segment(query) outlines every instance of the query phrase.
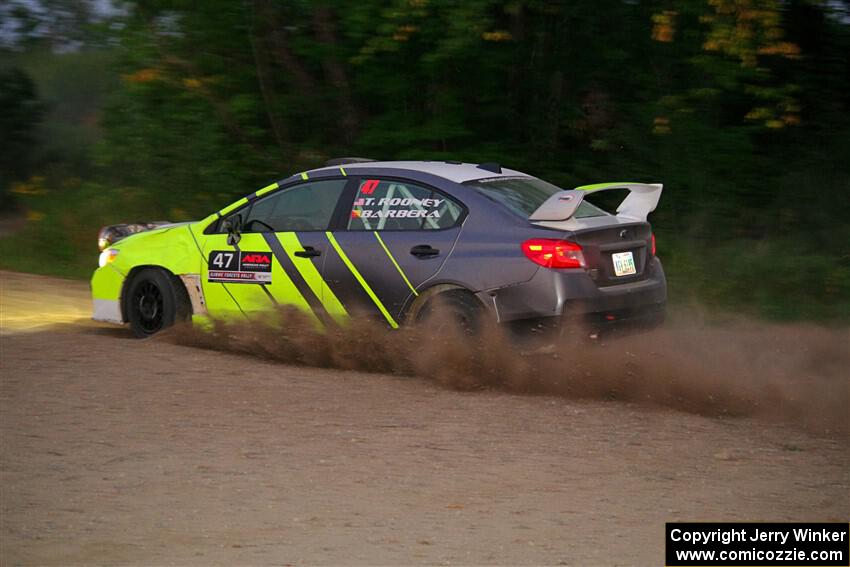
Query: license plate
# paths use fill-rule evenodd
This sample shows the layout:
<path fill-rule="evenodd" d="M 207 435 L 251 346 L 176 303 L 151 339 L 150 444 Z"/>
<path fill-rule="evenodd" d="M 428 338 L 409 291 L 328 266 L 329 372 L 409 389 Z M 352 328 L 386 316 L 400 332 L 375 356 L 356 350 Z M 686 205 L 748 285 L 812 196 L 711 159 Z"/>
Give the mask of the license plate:
<path fill-rule="evenodd" d="M 612 253 L 612 257 L 615 275 L 620 276 L 632 275 L 636 274 L 636 268 L 632 252 Z"/>

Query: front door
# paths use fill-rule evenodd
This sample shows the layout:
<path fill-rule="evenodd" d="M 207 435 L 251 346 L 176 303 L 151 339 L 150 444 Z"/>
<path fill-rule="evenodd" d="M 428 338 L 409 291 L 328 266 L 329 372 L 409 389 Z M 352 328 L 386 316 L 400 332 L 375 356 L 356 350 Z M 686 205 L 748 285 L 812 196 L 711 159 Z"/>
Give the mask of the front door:
<path fill-rule="evenodd" d="M 282 306 L 290 306 L 302 311 L 318 325 L 345 317 L 345 309 L 323 282 L 321 274 L 329 244 L 325 234 L 347 180 L 341 178 L 311 181 L 284 188 L 264 196 L 229 214 L 224 221 L 239 222 L 242 226 L 239 242 L 229 244 L 224 222 L 220 223 L 218 233 L 204 237 L 203 250 L 206 261 L 202 272 L 202 285 L 208 298 L 206 307 L 212 316 L 227 316 L 239 311 L 251 320 Z"/>
<path fill-rule="evenodd" d="M 463 219 L 463 208 L 444 194 L 420 184 L 402 180 L 361 178 L 357 180 L 358 188 L 345 226 L 327 234 L 330 245 L 324 267 L 324 278 L 348 309 L 385 320 L 391 327 L 396 327 L 406 302 L 418 295 L 420 288 L 440 270 L 460 233 L 460 223 Z"/>

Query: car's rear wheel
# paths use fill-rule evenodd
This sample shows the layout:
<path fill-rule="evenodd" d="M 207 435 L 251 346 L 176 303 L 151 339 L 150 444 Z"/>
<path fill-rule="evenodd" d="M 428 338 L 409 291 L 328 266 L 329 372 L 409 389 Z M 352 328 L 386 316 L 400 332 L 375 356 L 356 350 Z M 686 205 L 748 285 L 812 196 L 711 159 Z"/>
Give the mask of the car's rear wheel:
<path fill-rule="evenodd" d="M 470 293 L 460 290 L 449 290 L 432 297 L 423 307 L 416 320 L 418 325 L 437 335 L 446 332 L 459 331 L 466 335 L 473 336 L 480 332 L 483 321 L 483 310 L 479 301 Z"/>
<path fill-rule="evenodd" d="M 176 320 L 186 318 L 189 313 L 188 299 L 181 283 L 175 278 L 162 270 L 154 268 L 144 268 L 134 275 L 128 287 L 125 304 L 126 314 L 132 331 L 136 337 L 141 338 L 149 337 L 164 329 L 173 325 Z"/>

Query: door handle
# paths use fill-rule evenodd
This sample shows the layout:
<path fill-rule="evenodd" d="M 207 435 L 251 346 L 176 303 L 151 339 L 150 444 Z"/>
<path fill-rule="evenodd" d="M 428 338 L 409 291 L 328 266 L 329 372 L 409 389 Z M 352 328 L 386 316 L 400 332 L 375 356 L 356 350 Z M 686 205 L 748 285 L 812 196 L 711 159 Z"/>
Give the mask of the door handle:
<path fill-rule="evenodd" d="M 317 250 L 310 246 L 304 246 L 304 249 L 300 251 L 296 251 L 294 254 L 295 256 L 305 258 L 317 257 L 321 255 L 321 251 Z"/>
<path fill-rule="evenodd" d="M 439 255 L 440 251 L 437 249 L 433 248 L 429 245 L 416 245 L 411 248 L 410 253 L 415 256 L 422 258 L 431 257 Z"/>

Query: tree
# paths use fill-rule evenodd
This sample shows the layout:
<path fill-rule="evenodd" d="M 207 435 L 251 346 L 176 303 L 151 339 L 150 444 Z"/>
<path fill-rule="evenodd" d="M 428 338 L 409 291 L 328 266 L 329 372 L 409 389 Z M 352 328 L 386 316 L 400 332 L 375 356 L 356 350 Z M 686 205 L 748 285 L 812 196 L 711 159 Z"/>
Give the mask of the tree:
<path fill-rule="evenodd" d="M 0 153 L 0 207 L 7 208 L 13 205 L 10 190 L 14 182 L 24 180 L 32 173 L 34 156 L 37 146 L 35 130 L 43 112 L 43 107 L 38 98 L 34 84 L 28 75 L 18 68 L 0 69 L 0 106 L 3 110 L 0 114 L 0 140 L 3 140 L 3 149 Z"/>

